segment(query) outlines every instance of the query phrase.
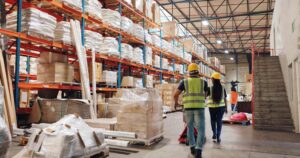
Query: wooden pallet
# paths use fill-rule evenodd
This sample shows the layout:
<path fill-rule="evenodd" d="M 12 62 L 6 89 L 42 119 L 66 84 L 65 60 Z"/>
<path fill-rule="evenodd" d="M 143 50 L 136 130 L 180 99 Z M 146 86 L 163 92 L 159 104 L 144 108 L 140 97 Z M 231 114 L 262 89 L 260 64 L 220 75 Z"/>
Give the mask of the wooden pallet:
<path fill-rule="evenodd" d="M 233 125 L 234 124 L 239 124 L 245 126 L 250 125 L 251 124 L 250 120 L 244 121 L 235 121 L 224 119 L 223 118 L 222 122 L 225 123 Z"/>
<path fill-rule="evenodd" d="M 117 87 L 117 83 L 101 82 L 98 82 L 97 85 L 97 87 L 101 87 L 104 88 L 102 87 L 107 88 L 116 88 Z"/>
<path fill-rule="evenodd" d="M 120 138 L 121 140 L 125 140 L 131 142 L 128 144 L 133 145 L 139 145 L 146 146 L 150 146 L 154 144 L 159 143 L 162 139 L 163 141 L 164 136 L 163 138 L 163 134 L 164 133 L 160 134 L 149 139 L 137 139 L 139 138 L 135 139 L 125 138 Z"/>

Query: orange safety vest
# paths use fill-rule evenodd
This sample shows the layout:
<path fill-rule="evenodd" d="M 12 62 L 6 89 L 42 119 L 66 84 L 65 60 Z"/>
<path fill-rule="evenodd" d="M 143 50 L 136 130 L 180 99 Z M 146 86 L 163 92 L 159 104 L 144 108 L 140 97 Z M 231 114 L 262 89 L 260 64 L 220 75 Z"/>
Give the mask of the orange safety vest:
<path fill-rule="evenodd" d="M 237 104 L 238 98 L 238 93 L 234 91 L 232 91 L 231 94 L 231 104 Z"/>

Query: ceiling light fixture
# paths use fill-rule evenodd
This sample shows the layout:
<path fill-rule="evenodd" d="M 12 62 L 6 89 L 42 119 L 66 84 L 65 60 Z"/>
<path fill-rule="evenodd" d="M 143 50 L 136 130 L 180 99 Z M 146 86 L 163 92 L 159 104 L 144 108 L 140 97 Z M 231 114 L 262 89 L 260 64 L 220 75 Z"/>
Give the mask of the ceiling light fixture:
<path fill-rule="evenodd" d="M 229 59 L 233 61 L 235 59 L 232 57 Z"/>
<path fill-rule="evenodd" d="M 208 26 L 209 25 L 209 21 L 207 20 L 203 20 L 202 23 L 204 26 Z"/>
<path fill-rule="evenodd" d="M 228 54 L 230 52 L 227 50 L 225 50 L 225 53 Z"/>
<path fill-rule="evenodd" d="M 215 41 L 218 43 L 216 44 L 222 44 L 222 41 L 220 40 Z"/>

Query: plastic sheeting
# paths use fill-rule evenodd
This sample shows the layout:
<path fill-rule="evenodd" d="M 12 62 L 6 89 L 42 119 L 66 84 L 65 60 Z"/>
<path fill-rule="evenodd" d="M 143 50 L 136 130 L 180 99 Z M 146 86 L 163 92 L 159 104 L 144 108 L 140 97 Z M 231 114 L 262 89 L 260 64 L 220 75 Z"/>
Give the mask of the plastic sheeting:
<path fill-rule="evenodd" d="M 117 83 L 117 72 L 111 71 L 106 71 L 106 70 L 102 72 L 102 82 L 111 83 Z"/>
<path fill-rule="evenodd" d="M 4 99 L 3 88 L 4 87 L 0 86 L 0 157 L 2 158 L 6 157 L 6 154 L 9 147 L 10 141 L 11 143 L 11 138 L 9 130 L 7 125 L 6 124 L 5 120 L 3 119 L 2 115 L 4 108 Z"/>
<path fill-rule="evenodd" d="M 45 38 L 49 40 L 53 40 L 54 38 L 54 31 L 56 27 L 57 21 L 56 23 L 56 18 L 35 8 L 29 8 L 27 9 L 23 9 L 22 12 L 22 22 L 21 20 L 22 25 L 21 32 L 23 32 L 33 36 L 36 36 L 41 38 Z M 7 18 L 7 29 L 13 30 L 15 31 L 17 27 L 17 13 L 16 11 L 6 16 L 8 17 Z"/>
<path fill-rule="evenodd" d="M 82 8 L 82 0 L 59 0 L 59 2 L 61 2 L 76 9 L 76 10 L 80 10 L 81 12 Z"/>
<path fill-rule="evenodd" d="M 83 119 L 75 115 L 66 115 L 64 118 L 40 131 L 37 129 L 35 133 L 31 135 L 28 143 L 24 150 L 17 154 L 16 158 L 22 158 L 24 154 L 29 153 L 28 157 L 49 158 L 56 158 L 79 157 L 89 157 L 102 152 L 106 155 L 108 154 L 108 148 L 104 141 L 104 135 L 100 132 L 94 130 L 85 123 Z"/>
<path fill-rule="evenodd" d="M 133 56 L 133 49 L 131 45 L 124 43 L 121 44 L 122 50 L 121 48 L 122 52 L 122 58 L 129 59 L 127 60 L 132 60 Z"/>
<path fill-rule="evenodd" d="M 71 45 L 72 44 L 71 33 L 71 28 L 70 23 L 65 21 L 60 21 L 62 22 L 58 22 L 56 27 L 55 30 L 55 36 L 54 41 L 56 41 Z"/>
<path fill-rule="evenodd" d="M 102 9 L 103 22 L 108 24 L 112 26 L 117 28 L 121 28 L 121 16 L 119 12 L 117 11 L 116 11 L 109 9 Z"/>
<path fill-rule="evenodd" d="M 126 32 L 130 34 L 134 33 L 133 32 L 133 21 L 130 19 L 124 16 L 122 16 L 121 19 L 121 29 Z"/>
<path fill-rule="evenodd" d="M 102 14 L 101 12 L 102 8 L 102 4 L 97 0 L 85 0 L 85 11 L 90 15 L 96 18 L 97 19 L 101 20 L 102 18 Z"/>
<path fill-rule="evenodd" d="M 133 56 L 132 60 L 135 62 L 142 64 L 144 64 L 143 55 L 143 50 L 141 48 L 137 47 L 133 49 Z"/>
<path fill-rule="evenodd" d="M 152 58 L 152 53 L 153 55 L 152 48 L 150 47 L 145 47 L 146 54 L 145 52 L 146 58 L 146 64 L 148 65 L 152 65 L 153 64 L 152 61 L 153 61 Z"/>
<path fill-rule="evenodd" d="M 141 25 L 137 24 L 133 24 L 133 35 L 139 39 L 142 40 L 144 40 L 144 29 Z"/>
<path fill-rule="evenodd" d="M 151 34 L 152 42 L 156 47 L 160 48 L 161 46 L 161 41 L 160 37 L 154 34 L 152 36 Z"/>
<path fill-rule="evenodd" d="M 100 54 L 101 47 L 100 47 L 103 42 L 103 36 L 99 33 L 93 31 L 87 30 L 85 30 L 85 47 L 88 49 L 92 49 L 90 50 L 94 49 L 96 51 L 94 52 L 99 52 Z"/>
<path fill-rule="evenodd" d="M 118 42 L 115 38 L 111 37 L 106 37 L 103 39 L 103 43 L 100 46 L 99 52 L 106 54 L 113 55 L 117 55 L 118 57 L 119 53 L 119 46 Z"/>
<path fill-rule="evenodd" d="M 147 30 L 145 30 L 145 39 L 146 43 L 154 44 L 153 43 L 152 38 L 150 34 L 149 34 Z"/>

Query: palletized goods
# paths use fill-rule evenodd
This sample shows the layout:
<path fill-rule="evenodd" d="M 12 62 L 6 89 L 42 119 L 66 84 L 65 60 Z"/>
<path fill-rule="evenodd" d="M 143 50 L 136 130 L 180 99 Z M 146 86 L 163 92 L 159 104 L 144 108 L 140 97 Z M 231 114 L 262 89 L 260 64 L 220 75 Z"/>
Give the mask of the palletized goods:
<path fill-rule="evenodd" d="M 143 54 L 143 50 L 141 48 L 137 47 L 133 49 L 133 54 L 132 61 L 142 64 L 144 64 Z"/>
<path fill-rule="evenodd" d="M 146 55 L 146 64 L 148 65 L 152 65 L 152 56 L 153 52 L 152 54 L 152 48 L 150 47 L 145 47 Z"/>
<path fill-rule="evenodd" d="M 72 44 L 70 23 L 69 22 L 61 21 L 62 22 L 58 22 L 56 27 L 55 30 L 55 36 L 54 41 L 61 42 L 65 44 L 69 44 L 70 45 Z"/>
<path fill-rule="evenodd" d="M 161 40 L 159 36 L 154 34 L 152 34 L 151 37 L 152 38 L 152 42 L 156 47 L 160 48 L 161 46 Z"/>
<path fill-rule="evenodd" d="M 85 12 L 89 14 L 90 16 L 94 17 L 99 20 L 103 19 L 102 18 L 102 11 L 101 13 L 102 8 L 102 4 L 97 0 L 85 0 Z"/>
<path fill-rule="evenodd" d="M 127 33 L 130 34 L 134 33 L 133 32 L 133 21 L 130 19 L 124 16 L 122 16 L 121 19 L 121 29 Z"/>
<path fill-rule="evenodd" d="M 103 42 L 103 36 L 99 33 L 93 31 L 87 30 L 85 30 L 85 35 L 84 37 L 85 41 L 85 45 L 86 49 L 95 50 L 93 51 L 101 53 L 100 50 L 101 50 L 101 46 Z"/>
<path fill-rule="evenodd" d="M 139 39 L 142 40 L 144 40 L 144 29 L 141 25 L 137 24 L 133 24 L 133 35 Z"/>
<path fill-rule="evenodd" d="M 117 11 L 116 11 L 109 9 L 102 9 L 102 15 L 103 19 L 102 19 L 104 23 L 106 23 L 112 26 L 117 28 L 121 28 L 121 16 L 119 12 Z"/>
<path fill-rule="evenodd" d="M 106 37 L 103 40 L 103 42 L 100 46 L 99 52 L 100 52 L 104 54 L 114 55 L 118 56 L 119 54 L 119 46 L 118 42 L 115 38 L 111 37 Z"/>
<path fill-rule="evenodd" d="M 102 78 L 101 82 L 110 83 L 117 83 L 117 72 L 111 71 L 109 71 L 105 70 L 105 72 L 104 70 L 102 74 Z"/>
<path fill-rule="evenodd" d="M 121 54 L 122 58 L 124 58 L 130 60 L 132 60 L 133 56 L 133 49 L 131 45 L 124 43 L 121 44 L 122 50 L 121 48 L 122 52 L 122 56 Z"/>

